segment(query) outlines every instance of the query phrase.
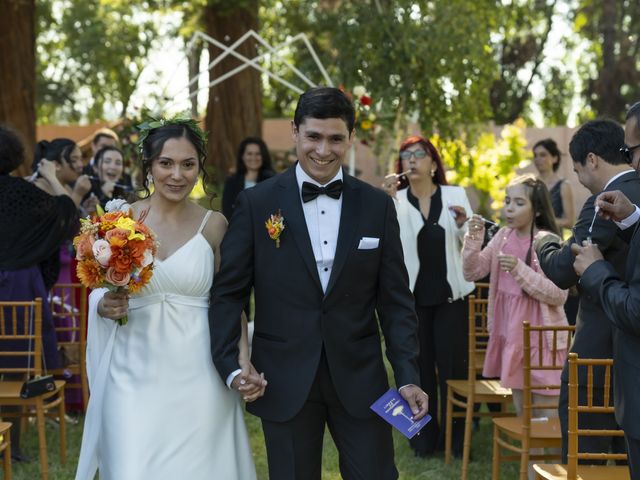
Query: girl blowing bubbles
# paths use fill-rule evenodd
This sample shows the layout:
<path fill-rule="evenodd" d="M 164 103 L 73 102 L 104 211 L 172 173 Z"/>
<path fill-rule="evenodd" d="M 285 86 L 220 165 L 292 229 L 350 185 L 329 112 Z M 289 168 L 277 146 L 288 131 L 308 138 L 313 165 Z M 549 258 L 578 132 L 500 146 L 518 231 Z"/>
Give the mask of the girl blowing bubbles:
<path fill-rule="evenodd" d="M 463 272 L 466 280 L 474 281 L 490 274 L 488 313 L 488 327 L 491 334 L 485 359 L 483 375 L 487 377 L 499 377 L 502 385 L 513 390 L 513 398 L 518 416 L 522 414 L 523 360 L 523 343 L 522 322 L 526 320 L 533 326 L 541 325 L 552 326 L 568 325 L 563 308 L 568 292 L 559 288 L 546 278 L 539 265 L 533 244 L 537 237 L 552 233 L 559 235 L 552 208 L 549 193 L 544 183 L 530 174 L 514 179 L 507 188 L 503 213 L 507 226 L 499 230 L 487 246 L 481 251 L 485 223 L 475 214 L 469 221 L 469 230 L 465 237 L 463 251 Z M 560 371 L 533 371 L 532 384 L 560 384 Z M 551 363 L 551 347 L 546 336 L 542 343 L 544 364 Z M 547 395 L 547 404 L 556 391 L 541 391 L 534 393 L 534 403 L 537 395 Z M 558 361 L 564 362 L 567 350 L 560 350 Z M 532 345 L 531 357 L 538 355 L 537 345 Z M 557 416 L 556 411 L 543 412 L 548 416 Z M 567 343 L 560 338 L 557 343 L 561 347 Z"/>

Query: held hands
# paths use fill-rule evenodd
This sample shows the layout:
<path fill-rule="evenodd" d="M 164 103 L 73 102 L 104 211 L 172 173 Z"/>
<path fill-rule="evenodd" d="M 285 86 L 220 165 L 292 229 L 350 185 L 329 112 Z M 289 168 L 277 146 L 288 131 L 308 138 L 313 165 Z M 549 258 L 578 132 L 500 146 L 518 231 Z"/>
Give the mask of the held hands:
<path fill-rule="evenodd" d="M 231 387 L 239 393 L 247 403 L 252 402 L 263 396 L 267 385 L 267 382 L 264 377 L 264 373 L 259 374 L 251 362 L 247 361 L 248 362 L 241 362 L 242 371 L 237 375 L 236 375 L 231 383 Z"/>
<path fill-rule="evenodd" d="M 98 305 L 98 314 L 103 317 L 116 321 L 126 316 L 129 307 L 128 302 L 129 297 L 127 292 L 115 292 L 109 291 L 103 296 Z"/>
<path fill-rule="evenodd" d="M 597 245 L 589 242 L 585 240 L 582 247 L 575 243 L 571 245 L 571 250 L 574 255 L 576 255 L 573 266 L 577 275 L 582 276 L 584 272 L 590 265 L 599 260 L 603 260 L 604 258 Z"/>
<path fill-rule="evenodd" d="M 604 218 L 620 222 L 635 212 L 635 207 L 623 193 L 619 191 L 604 191 L 595 200 L 594 205 L 600 209 L 598 214 Z"/>
<path fill-rule="evenodd" d="M 516 266 L 518 262 L 518 258 L 512 255 L 503 254 L 501 251 L 497 256 L 500 269 L 506 272 L 511 272 Z"/>
<path fill-rule="evenodd" d="M 413 420 L 418 420 L 424 417 L 428 413 L 429 399 L 427 394 L 422 389 L 415 385 L 407 385 L 400 388 L 399 391 L 400 395 L 407 401 L 411 409 L 413 416 Z"/>

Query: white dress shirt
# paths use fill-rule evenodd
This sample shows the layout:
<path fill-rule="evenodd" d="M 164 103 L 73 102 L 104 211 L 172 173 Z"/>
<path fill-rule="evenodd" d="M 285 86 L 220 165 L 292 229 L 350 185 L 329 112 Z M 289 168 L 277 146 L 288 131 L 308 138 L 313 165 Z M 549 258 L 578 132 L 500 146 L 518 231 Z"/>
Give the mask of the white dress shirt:
<path fill-rule="evenodd" d="M 323 187 L 334 181 L 343 179 L 342 168 L 337 173 L 327 184 L 321 184 L 309 176 L 298 163 L 296 167 L 296 177 L 308 233 L 310 239 L 323 292 L 326 292 L 333 265 L 338 238 L 342 201 L 342 194 L 339 199 L 334 199 L 326 195 L 320 195 L 315 199 L 305 203 L 302 200 L 302 184 L 306 182 Z"/>

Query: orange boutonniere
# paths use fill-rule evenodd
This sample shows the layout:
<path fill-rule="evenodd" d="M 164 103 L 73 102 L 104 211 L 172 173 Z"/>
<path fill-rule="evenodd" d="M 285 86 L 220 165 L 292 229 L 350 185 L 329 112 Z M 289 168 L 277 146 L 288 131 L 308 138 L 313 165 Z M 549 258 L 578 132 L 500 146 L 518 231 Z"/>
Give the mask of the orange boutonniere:
<path fill-rule="evenodd" d="M 272 214 L 265 224 L 269 237 L 276 242 L 276 248 L 279 248 L 280 244 L 280 237 L 282 233 L 285 228 L 284 219 L 279 209 L 277 214 Z"/>

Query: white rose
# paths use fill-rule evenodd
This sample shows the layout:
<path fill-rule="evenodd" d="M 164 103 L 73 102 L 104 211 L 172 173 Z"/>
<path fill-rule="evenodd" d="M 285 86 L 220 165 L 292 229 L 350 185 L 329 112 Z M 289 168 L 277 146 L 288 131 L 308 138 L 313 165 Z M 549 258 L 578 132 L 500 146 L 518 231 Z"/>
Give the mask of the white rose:
<path fill-rule="evenodd" d="M 92 249 L 94 257 L 99 264 L 104 267 L 108 266 L 111 255 L 111 248 L 109 242 L 103 239 L 99 239 L 94 242 Z"/>
<path fill-rule="evenodd" d="M 152 263 L 154 259 L 151 250 L 147 249 L 144 253 L 144 257 L 142 263 L 142 268 L 146 267 Z"/>
<path fill-rule="evenodd" d="M 359 97 L 360 97 L 366 94 L 366 90 L 364 86 L 359 85 L 359 86 L 354 87 L 353 92 L 354 96 Z"/>
<path fill-rule="evenodd" d="M 114 199 L 107 202 L 105 208 L 105 212 L 115 212 L 119 211 L 124 212 L 129 212 L 131 207 L 126 200 L 122 199 Z"/>

